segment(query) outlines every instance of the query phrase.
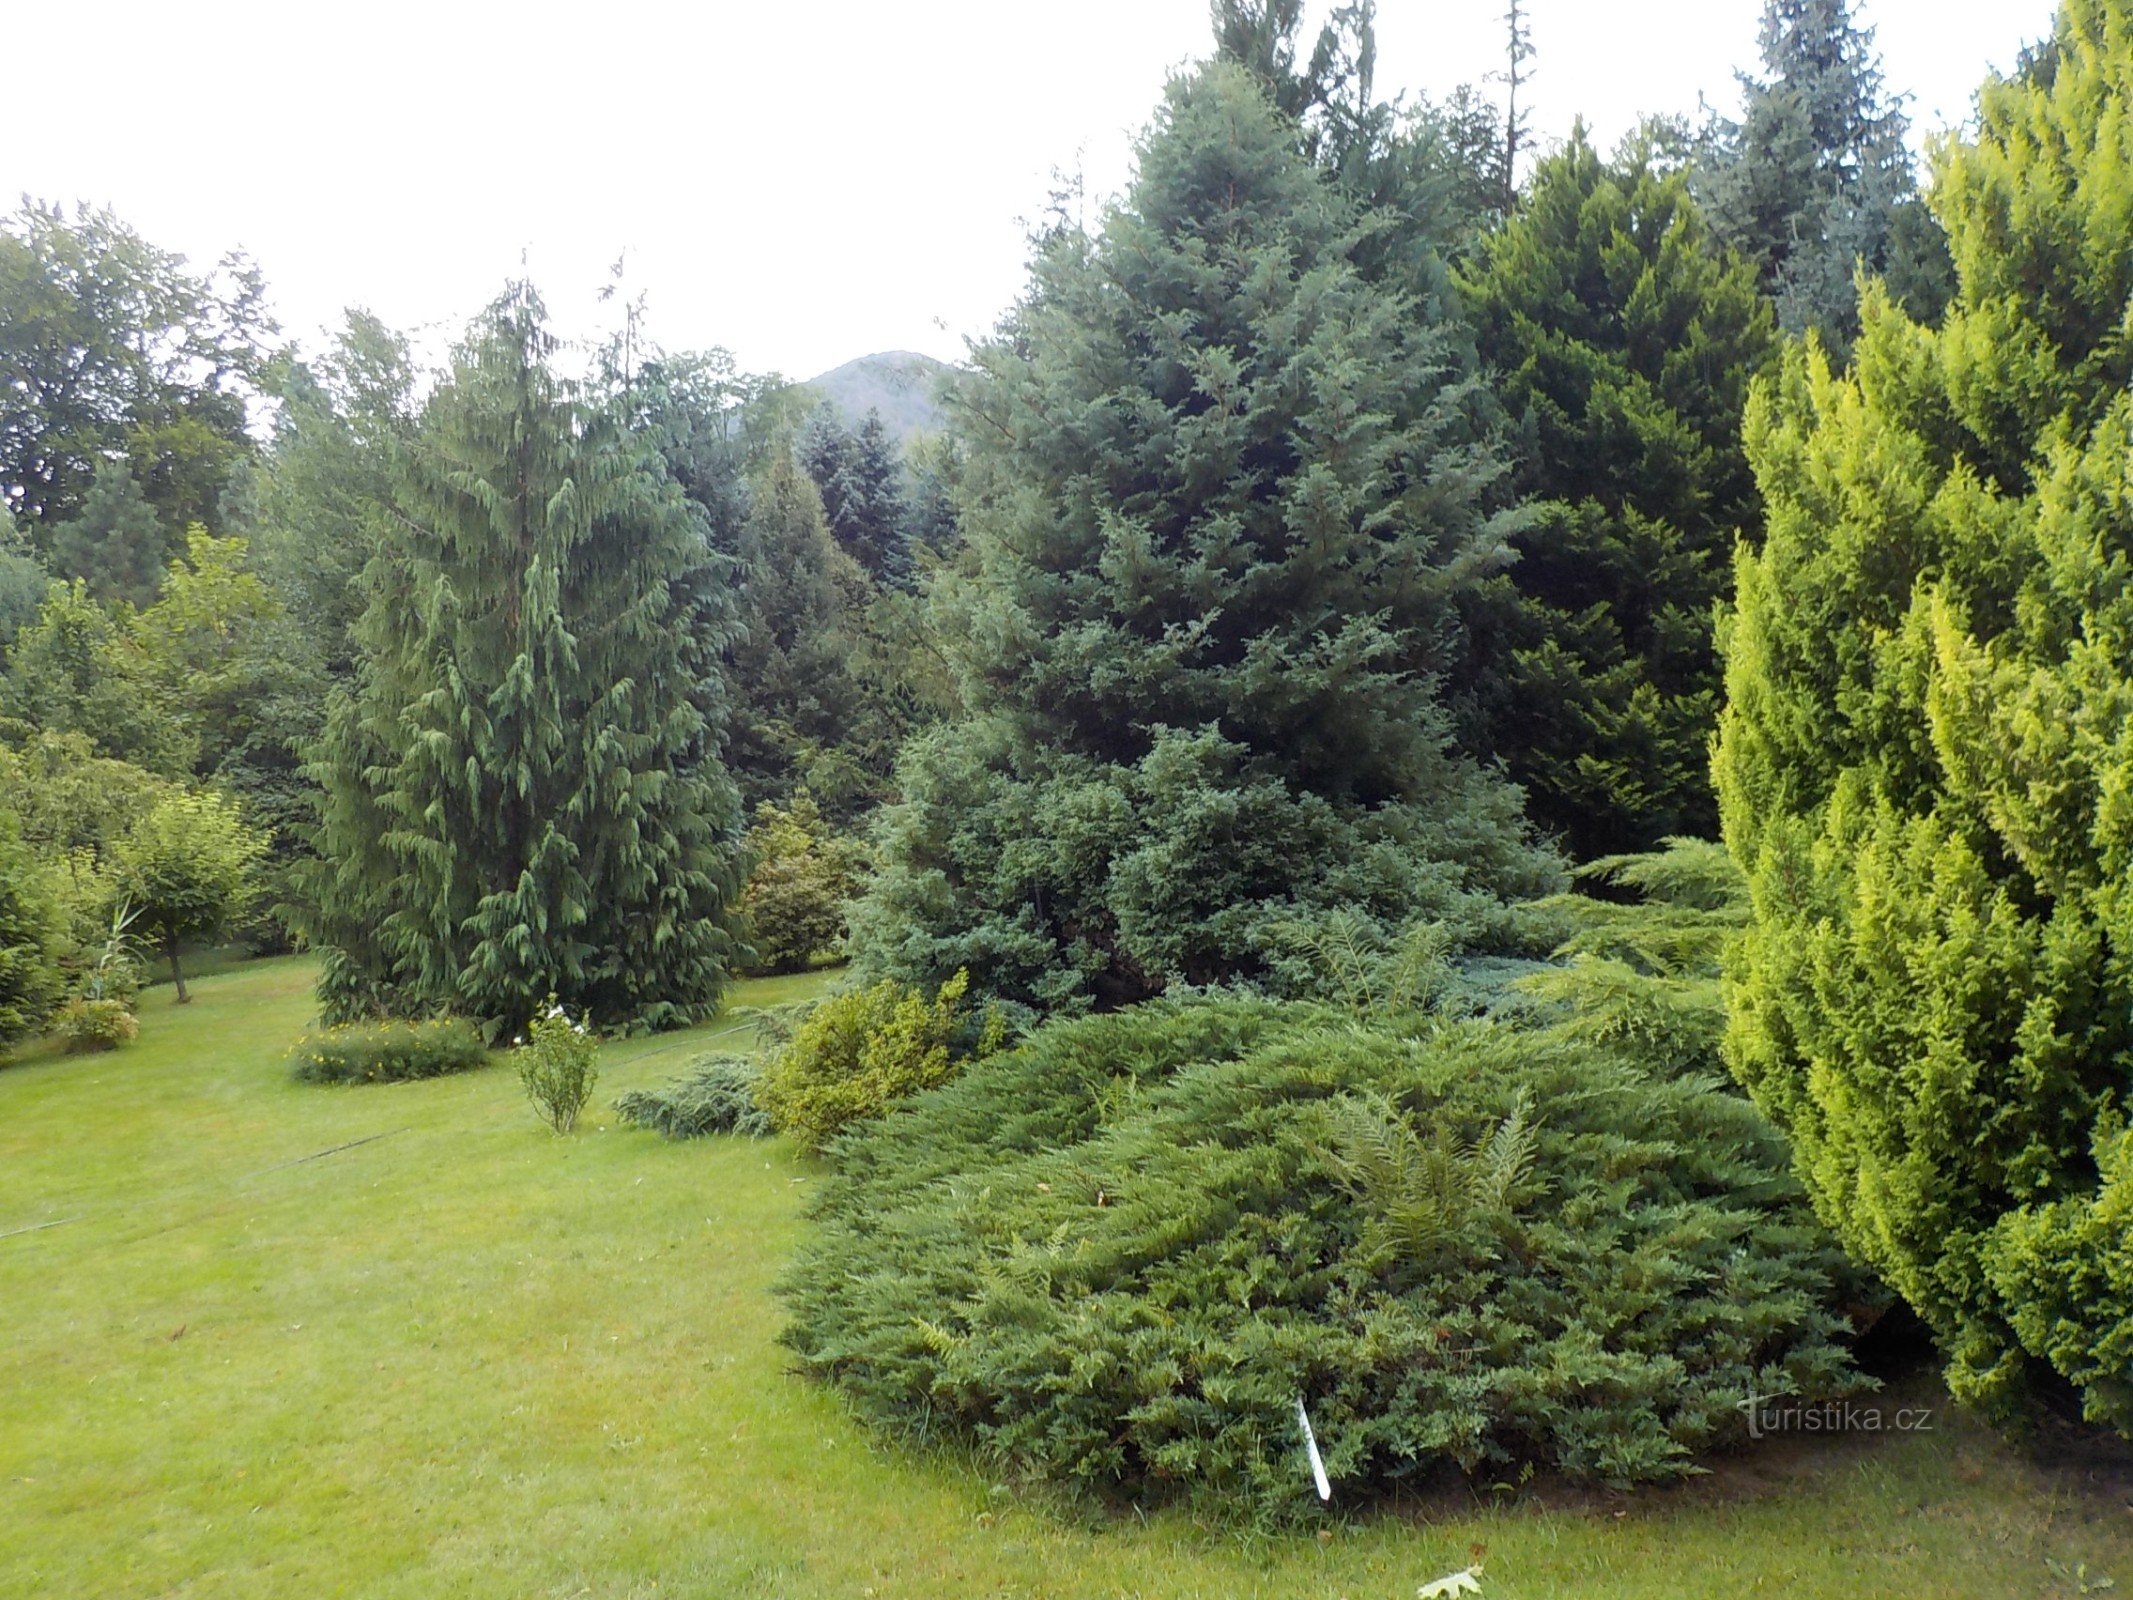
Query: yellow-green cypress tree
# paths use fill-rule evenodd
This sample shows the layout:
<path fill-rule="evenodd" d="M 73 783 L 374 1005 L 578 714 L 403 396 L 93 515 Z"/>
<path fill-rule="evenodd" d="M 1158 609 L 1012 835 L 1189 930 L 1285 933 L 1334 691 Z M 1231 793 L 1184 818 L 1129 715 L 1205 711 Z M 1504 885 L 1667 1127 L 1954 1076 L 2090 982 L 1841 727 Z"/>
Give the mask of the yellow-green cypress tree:
<path fill-rule="evenodd" d="M 2133 1133 L 2133 592 L 2133 394 L 2133 7 L 2124 0 L 2067 0 L 2050 51 L 1982 92 L 1976 136 L 1940 147 L 1932 201 L 1947 231 L 1961 286 L 1939 329 L 1918 324 L 1870 285 L 1852 367 L 1836 373 L 1814 347 L 1797 348 L 1750 405 L 1746 440 L 1767 508 L 1766 545 L 1738 560 L 1737 607 L 1722 629 L 1728 698 L 1715 765 L 1726 841 L 1751 881 L 1754 923 L 1730 963 L 1729 1064 L 1792 1135 L 1802 1173 L 1832 1228 L 1918 1308 L 1943 1342 L 1960 1395 L 2008 1402 L 2044 1373 L 2076 1386 L 2093 1418 L 2133 1426 Z"/>

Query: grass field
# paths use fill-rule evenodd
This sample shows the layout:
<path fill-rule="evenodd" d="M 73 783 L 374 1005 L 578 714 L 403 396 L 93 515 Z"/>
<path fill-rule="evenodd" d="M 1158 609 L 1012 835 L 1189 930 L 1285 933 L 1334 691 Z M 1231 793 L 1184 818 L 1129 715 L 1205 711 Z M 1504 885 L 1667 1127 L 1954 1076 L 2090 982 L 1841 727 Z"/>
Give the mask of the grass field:
<path fill-rule="evenodd" d="M 296 1087 L 282 1060 L 310 1013 L 308 963 L 285 958 L 202 979 L 188 1009 L 153 991 L 137 1046 L 101 1059 L 28 1056 L 0 1073 L 0 1596 L 101 1600 L 154 1596 L 698 1596 L 1405 1597 L 1486 1545 L 1484 1596 L 2000 1597 L 2079 1592 L 2047 1562 L 2133 1584 L 2133 1513 L 2122 1490 L 2036 1466 L 1945 1412 L 1930 1433 L 1769 1447 L 1687 1490 L 1561 1505 L 1451 1503 L 1278 1539 L 1248 1539 L 1165 1518 L 1099 1523 L 1011 1493 L 959 1459 L 918 1459 L 876 1446 L 826 1394 L 786 1375 L 772 1285 L 794 1239 L 812 1169 L 781 1145 L 719 1139 L 679 1145 L 613 1126 L 612 1094 L 668 1075 L 697 1041 L 675 1037 L 610 1046 L 591 1125 L 563 1140 L 536 1124 L 506 1068 L 428 1083 L 349 1089 Z M 743 1002 L 796 994 L 822 978 L 747 986 Z"/>

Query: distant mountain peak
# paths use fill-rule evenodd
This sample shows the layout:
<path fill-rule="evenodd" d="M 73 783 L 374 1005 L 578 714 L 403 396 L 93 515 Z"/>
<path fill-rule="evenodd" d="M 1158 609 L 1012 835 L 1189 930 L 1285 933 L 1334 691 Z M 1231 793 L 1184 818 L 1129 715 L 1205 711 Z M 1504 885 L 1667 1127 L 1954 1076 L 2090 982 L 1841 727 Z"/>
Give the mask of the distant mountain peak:
<path fill-rule="evenodd" d="M 834 405 L 850 427 L 858 425 L 870 410 L 878 411 L 887 430 L 900 446 L 917 434 L 935 430 L 941 424 L 937 395 L 941 383 L 957 369 L 922 352 L 888 351 L 858 357 L 806 381 L 806 385 Z"/>

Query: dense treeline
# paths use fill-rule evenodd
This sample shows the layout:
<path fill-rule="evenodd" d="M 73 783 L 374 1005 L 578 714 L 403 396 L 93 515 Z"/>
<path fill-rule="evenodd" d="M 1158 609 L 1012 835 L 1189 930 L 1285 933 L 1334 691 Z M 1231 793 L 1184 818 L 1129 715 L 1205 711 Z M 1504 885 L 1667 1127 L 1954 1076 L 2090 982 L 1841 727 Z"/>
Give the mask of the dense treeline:
<path fill-rule="evenodd" d="M 1212 56 L 1168 84 L 1119 197 L 1036 229 L 1025 291 L 942 391 L 942 427 L 914 444 L 723 356 L 648 348 L 636 311 L 613 343 L 564 349 L 530 285 L 510 286 L 435 369 L 361 311 L 319 352 L 280 345 L 258 272 L 239 257 L 201 273 L 103 212 L 24 204 L 0 233 L 0 1045 L 51 1026 L 83 1046 L 124 1038 L 143 955 L 224 937 L 316 948 L 328 1018 L 459 1016 L 505 1038 L 555 1004 L 603 1029 L 667 1028 L 709 1016 L 734 975 L 852 954 L 881 1015 L 971 1010 L 989 1030 L 1224 993 L 1234 1021 L 1399 974 L 1397 1014 L 1333 1081 L 1225 1046 L 1181 1072 L 1279 1071 L 1287 1195 L 1342 1252 L 1359 1302 L 1438 1309 L 1340 1205 L 1368 1188 L 1324 1141 L 1367 1120 L 1408 1171 L 1451 1173 L 1572 1077 L 1680 1113 L 1670 1163 L 1710 1248 L 1751 1234 L 1777 1278 L 1834 1295 L 1811 1225 L 1770 1158 L 1787 1135 L 1806 1197 L 1847 1249 L 1924 1314 L 1969 1395 L 2004 1401 L 2053 1380 L 2123 1427 L 2132 1311 L 2125 823 L 2128 362 L 2133 26 L 2125 0 L 2067 0 L 2054 38 L 1984 90 L 1975 132 L 1942 140 L 1921 186 L 1902 105 L 1846 0 L 1770 0 L 1739 121 L 1651 122 L 1606 152 L 1583 131 L 1535 151 L 1516 105 L 1379 98 L 1370 5 L 1345 6 L 1307 40 L 1299 0 L 1214 0 Z M 1508 984 L 1575 924 L 1577 871 L 1603 901 L 1672 881 L 1727 932 L 1723 1061 L 1754 1104 L 1682 1072 L 1718 1063 L 1720 939 L 1654 919 L 1596 964 L 1575 937 L 1533 989 Z M 1616 1187 L 1589 1150 L 1638 1130 L 1599 1112 L 1534 1144 L 1629 1239 L 1676 1193 Z M 1435 1282 L 1500 1282 L 1489 1240 L 1543 1237 L 1511 1176 Z M 1502 1081 L 1478 1099 L 1410 1063 L 1449 1007 Z M 1845 1386 L 1828 1307 L 1782 1321 L 1806 1382 Z M 1622 1475 L 1671 1475 L 1711 1431 L 1687 1415 L 1621 1454 Z M 1056 1028 L 1024 1061 L 1118 1046 L 1131 1022 Z M 1527 1458 L 1606 1466 L 1601 1414 Z M 877 1078 L 908 1090 L 953 1074 L 940 1041 Z M 1517 1418 L 1491 1411 L 1445 1452 L 1471 1466 Z M 1176 1090 L 1178 1128 L 1248 1123 Z M 1753 1173 L 1705 1162 L 1725 1128 L 1758 1152 Z M 1745 1333 L 1705 1370 L 1728 1383 L 1756 1359 Z M 1250 1440 L 1287 1422 L 1289 1387 L 1269 1386 Z M 944 1115 L 989 1123 L 972 1079 Z M 1584 1340 L 1583 1312 L 1529 1324 Z"/>

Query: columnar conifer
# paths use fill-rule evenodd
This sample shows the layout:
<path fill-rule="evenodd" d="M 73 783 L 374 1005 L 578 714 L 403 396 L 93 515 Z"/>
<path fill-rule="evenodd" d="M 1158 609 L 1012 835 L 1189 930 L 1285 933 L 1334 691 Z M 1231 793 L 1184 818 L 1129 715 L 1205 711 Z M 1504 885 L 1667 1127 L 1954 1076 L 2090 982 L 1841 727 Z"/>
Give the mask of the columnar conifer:
<path fill-rule="evenodd" d="M 356 690 L 334 708 L 316 771 L 325 788 L 315 938 L 330 950 L 321 993 L 329 1012 L 453 1010 L 512 1028 L 549 994 L 605 1027 L 660 1026 L 695 1020 L 714 1009 L 736 955 L 738 801 L 715 755 L 721 703 L 715 658 L 724 638 L 724 595 L 702 523 L 643 438 L 619 428 L 615 397 L 585 396 L 556 375 L 541 305 L 528 289 L 513 289 L 476 323 L 402 456 L 383 542 L 365 575 L 364 660 Z"/>

